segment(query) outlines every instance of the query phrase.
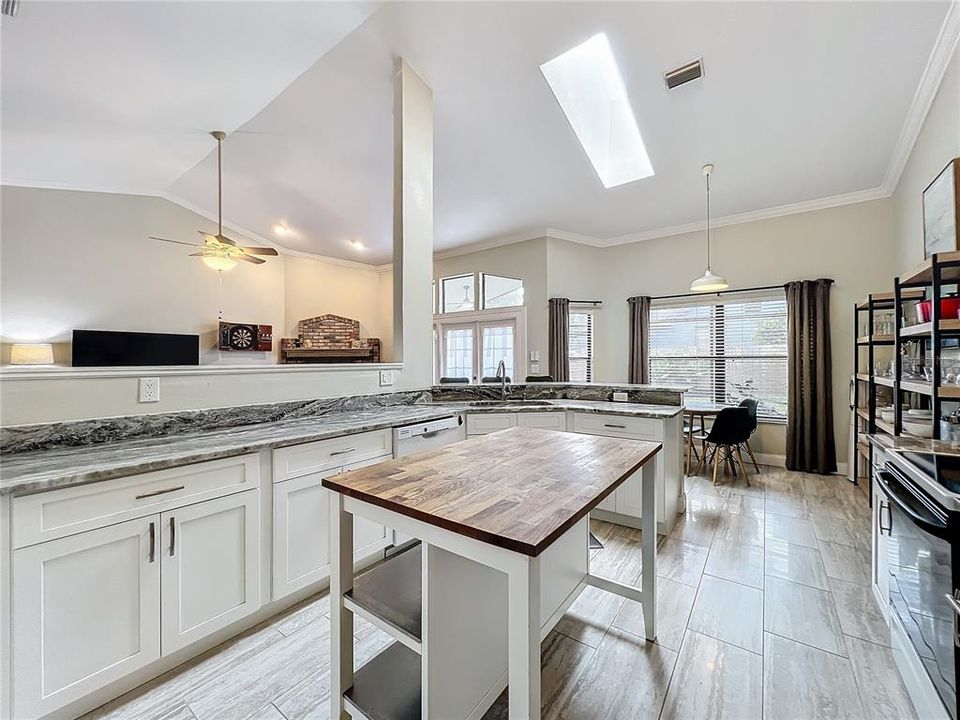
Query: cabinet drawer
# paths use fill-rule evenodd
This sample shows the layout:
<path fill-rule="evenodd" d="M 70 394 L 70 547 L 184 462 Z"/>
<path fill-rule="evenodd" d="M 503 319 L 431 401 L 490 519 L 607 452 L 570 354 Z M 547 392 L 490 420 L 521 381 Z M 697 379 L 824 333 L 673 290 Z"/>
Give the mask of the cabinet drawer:
<path fill-rule="evenodd" d="M 392 430 L 383 430 L 340 437 L 273 450 L 273 482 L 280 482 L 297 477 L 392 453 Z"/>
<path fill-rule="evenodd" d="M 13 544 L 17 548 L 73 534 L 240 491 L 259 487 L 259 456 L 254 453 L 240 456 L 191 465 L 20 497 L 13 500 Z"/>
<path fill-rule="evenodd" d="M 560 430 L 566 430 L 566 413 L 562 411 L 555 411 L 551 412 L 529 412 L 517 413 L 517 426 L 534 428 Z"/>
<path fill-rule="evenodd" d="M 633 417 L 575 412 L 573 415 L 572 430 L 580 433 L 639 439 L 662 440 L 663 432 L 662 421 L 653 418 Z"/>
<path fill-rule="evenodd" d="M 486 434 L 517 426 L 517 413 L 484 413 L 482 414 L 469 414 L 467 417 L 467 435 L 479 435 Z"/>

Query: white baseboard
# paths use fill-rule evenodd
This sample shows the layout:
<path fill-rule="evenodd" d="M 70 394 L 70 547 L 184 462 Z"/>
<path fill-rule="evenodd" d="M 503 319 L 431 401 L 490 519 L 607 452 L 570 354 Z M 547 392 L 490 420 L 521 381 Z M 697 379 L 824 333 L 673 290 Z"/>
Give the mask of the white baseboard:
<path fill-rule="evenodd" d="M 762 465 L 781 468 L 785 467 L 785 455 L 779 454 L 755 453 L 758 462 Z M 846 476 L 848 473 L 848 464 L 845 462 L 838 462 L 838 468 L 836 474 Z"/>

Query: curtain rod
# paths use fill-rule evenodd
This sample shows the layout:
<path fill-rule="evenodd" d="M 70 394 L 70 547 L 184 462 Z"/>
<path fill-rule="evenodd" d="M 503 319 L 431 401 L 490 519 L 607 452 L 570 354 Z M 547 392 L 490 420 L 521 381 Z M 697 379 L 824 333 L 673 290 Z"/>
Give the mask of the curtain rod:
<path fill-rule="evenodd" d="M 573 304 L 588 305 L 586 304 L 599 305 L 603 304 L 601 300 L 575 300 L 571 299 L 569 303 Z"/>
<path fill-rule="evenodd" d="M 699 296 L 706 297 L 725 294 L 780 289 L 784 288 L 784 284 L 735 289 L 718 291 L 713 292 L 688 293 L 668 295 L 651 297 L 651 300 L 660 300 Z"/>

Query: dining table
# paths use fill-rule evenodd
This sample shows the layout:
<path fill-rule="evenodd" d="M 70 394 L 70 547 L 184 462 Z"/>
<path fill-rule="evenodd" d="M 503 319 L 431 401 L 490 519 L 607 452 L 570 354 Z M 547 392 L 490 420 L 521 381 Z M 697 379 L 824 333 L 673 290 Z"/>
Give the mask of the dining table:
<path fill-rule="evenodd" d="M 706 423 L 708 418 L 714 418 L 723 408 L 734 407 L 730 403 L 720 402 L 702 398 L 684 398 L 684 405 L 685 425 L 690 428 L 687 443 L 685 463 L 688 475 L 692 465 L 693 455 L 695 451 L 694 440 L 695 429 L 698 425 L 697 419 L 702 433 L 707 433 Z M 703 445 L 701 448 L 698 467 L 698 472 L 703 462 Z"/>

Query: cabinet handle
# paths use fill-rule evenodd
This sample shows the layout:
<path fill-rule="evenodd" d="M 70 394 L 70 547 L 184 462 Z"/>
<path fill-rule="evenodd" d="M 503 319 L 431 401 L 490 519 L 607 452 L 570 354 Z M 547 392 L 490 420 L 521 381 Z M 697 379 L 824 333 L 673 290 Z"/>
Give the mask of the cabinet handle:
<path fill-rule="evenodd" d="M 955 594 L 945 593 L 945 596 L 954 613 L 953 622 L 954 641 L 955 647 L 960 647 L 960 625 L 958 625 L 958 616 L 960 616 L 960 602 L 958 602 L 955 590 Z"/>
<path fill-rule="evenodd" d="M 883 535 L 885 530 L 888 537 L 891 533 L 892 527 L 892 513 L 889 502 L 881 500 L 878 510 L 878 530 L 881 535 Z M 888 524 L 884 527 L 883 518 L 883 513 L 885 509 L 887 513 Z"/>
<path fill-rule="evenodd" d="M 335 451 L 330 453 L 331 456 L 336 456 L 350 453 L 356 451 L 356 447 L 352 447 L 337 451 Z"/>
<path fill-rule="evenodd" d="M 176 487 L 164 489 L 143 494 L 135 496 L 135 499 L 139 500 L 173 492 L 183 490 L 185 486 L 181 485 Z"/>
<path fill-rule="evenodd" d="M 610 428 L 621 429 L 626 429 L 626 426 L 621 424 L 616 424 L 604 423 L 604 427 Z"/>
<path fill-rule="evenodd" d="M 176 531 L 175 518 L 171 516 L 169 521 L 170 531 L 170 539 L 169 556 L 174 558 L 175 554 L 175 535 Z"/>
<path fill-rule="evenodd" d="M 156 558 L 156 529 L 155 522 L 151 521 L 149 524 L 149 563 L 154 563 Z"/>

